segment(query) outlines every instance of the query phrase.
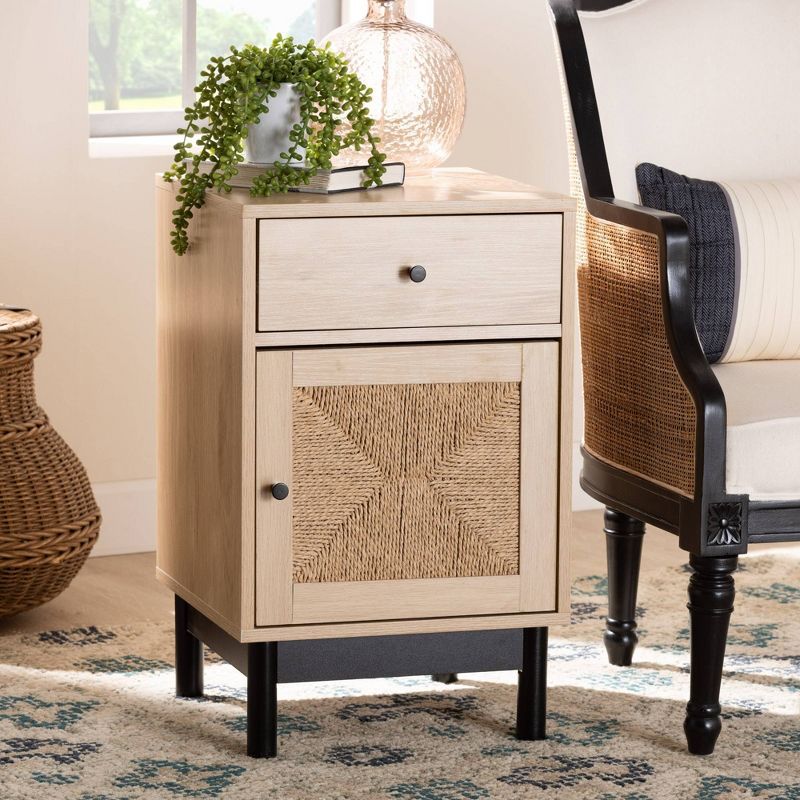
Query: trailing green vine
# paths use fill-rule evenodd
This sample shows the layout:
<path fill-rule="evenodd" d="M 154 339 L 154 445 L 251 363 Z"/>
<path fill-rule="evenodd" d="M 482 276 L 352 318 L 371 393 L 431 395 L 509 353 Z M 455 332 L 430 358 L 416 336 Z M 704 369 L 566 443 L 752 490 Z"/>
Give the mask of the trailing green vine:
<path fill-rule="evenodd" d="M 278 34 L 268 49 L 246 44 L 242 49 L 231 47 L 230 55 L 213 58 L 201 74 L 194 105 L 185 109 L 185 127 L 178 129 L 184 140 L 174 146 L 176 151 L 172 168 L 163 174 L 166 181 L 178 180 L 177 206 L 173 213 L 172 247 L 177 254 L 184 254 L 189 246 L 188 229 L 193 210 L 203 206 L 207 189 L 231 191 L 230 181 L 237 174 L 249 125 L 257 123 L 282 83 L 295 84 L 299 95 L 300 120 L 289 133 L 290 145 L 280 160 L 255 178 L 250 191 L 253 196 L 266 196 L 287 191 L 309 181 L 319 170 L 331 168 L 333 159 L 342 149 L 369 147 L 364 186 L 381 185 L 386 156 L 378 149 L 379 139 L 372 135 L 373 121 L 367 112 L 372 93 L 349 68 L 344 56 L 314 43 L 300 44 Z M 212 164 L 208 172 L 200 169 L 204 161 Z"/>

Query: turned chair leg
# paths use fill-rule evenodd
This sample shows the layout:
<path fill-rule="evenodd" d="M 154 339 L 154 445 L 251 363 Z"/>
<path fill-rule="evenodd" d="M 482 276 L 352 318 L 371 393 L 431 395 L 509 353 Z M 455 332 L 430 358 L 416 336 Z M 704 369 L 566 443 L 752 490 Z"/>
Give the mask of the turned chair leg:
<path fill-rule="evenodd" d="M 434 682 L 439 682 L 445 684 L 449 684 L 454 683 L 458 681 L 458 673 L 433 673 L 431 677 Z"/>
<path fill-rule="evenodd" d="M 712 754 L 721 729 L 719 696 L 730 616 L 733 610 L 735 587 L 732 573 L 737 569 L 738 556 L 716 557 L 702 557 L 690 555 L 690 564 L 694 571 L 689 582 L 689 607 L 691 623 L 691 663 L 690 696 L 684 726 L 689 752 L 698 755 Z"/>
<path fill-rule="evenodd" d="M 257 758 L 268 758 L 275 757 L 277 753 L 277 642 L 260 642 L 248 644 L 247 699 L 247 755 Z"/>
<path fill-rule="evenodd" d="M 188 631 L 188 604 L 176 594 L 175 599 L 175 650 L 176 672 L 176 697 L 194 698 L 203 696 L 203 644 Z"/>
<path fill-rule="evenodd" d="M 608 614 L 604 639 L 609 661 L 614 666 L 631 666 L 633 653 L 638 641 L 635 616 L 642 546 L 645 529 L 643 522 L 607 507 L 604 518 L 604 530 L 606 535 L 608 578 Z"/>
<path fill-rule="evenodd" d="M 546 738 L 547 655 L 548 643 L 548 627 L 543 627 L 523 629 L 523 658 L 522 669 L 519 673 L 518 686 L 516 737 L 521 740 L 541 740 Z"/>

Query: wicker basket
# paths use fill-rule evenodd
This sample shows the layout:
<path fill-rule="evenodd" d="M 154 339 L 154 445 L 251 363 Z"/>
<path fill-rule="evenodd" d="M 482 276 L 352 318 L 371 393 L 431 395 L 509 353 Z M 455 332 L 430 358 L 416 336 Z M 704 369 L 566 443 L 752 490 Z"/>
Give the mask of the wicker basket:
<path fill-rule="evenodd" d="M 30 311 L 0 308 L 0 618 L 34 607 L 52 599 L 66 588 L 85 561 L 98 535 L 101 518 L 85 470 L 75 455 L 51 426 L 47 417 L 36 403 L 33 382 L 33 360 L 41 348 L 41 323 Z"/>

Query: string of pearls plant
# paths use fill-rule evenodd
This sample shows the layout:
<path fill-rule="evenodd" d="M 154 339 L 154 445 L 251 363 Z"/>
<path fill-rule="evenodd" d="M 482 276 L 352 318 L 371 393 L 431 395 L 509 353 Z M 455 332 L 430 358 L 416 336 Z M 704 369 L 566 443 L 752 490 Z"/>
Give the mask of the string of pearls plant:
<path fill-rule="evenodd" d="M 268 49 L 246 44 L 241 50 L 233 46 L 229 55 L 213 58 L 201 74 L 194 105 L 185 109 L 185 127 L 177 129 L 184 139 L 175 146 L 174 164 L 164 175 L 165 180 L 181 182 L 173 214 L 172 247 L 178 255 L 184 254 L 189 246 L 188 228 L 194 210 L 203 206 L 207 189 L 231 191 L 230 181 L 237 173 L 249 125 L 257 123 L 282 83 L 295 84 L 299 95 L 300 120 L 289 133 L 290 145 L 280 160 L 255 178 L 250 192 L 254 196 L 269 196 L 305 184 L 321 169 L 332 168 L 332 158 L 345 148 L 369 148 L 364 186 L 381 185 L 386 156 L 378 148 L 379 139 L 372 134 L 373 121 L 367 112 L 372 93 L 350 69 L 344 57 L 311 41 L 302 45 L 278 34 Z M 207 172 L 201 169 L 202 162 L 210 162 L 212 166 Z"/>

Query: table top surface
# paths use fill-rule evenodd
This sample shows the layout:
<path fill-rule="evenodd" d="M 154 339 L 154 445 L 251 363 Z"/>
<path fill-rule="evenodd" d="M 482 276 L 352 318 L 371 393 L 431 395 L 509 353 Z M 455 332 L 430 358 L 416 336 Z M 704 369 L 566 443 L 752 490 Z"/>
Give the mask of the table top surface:
<path fill-rule="evenodd" d="M 562 213 L 576 210 L 575 200 L 559 193 L 543 190 L 520 182 L 471 169 L 457 168 L 440 168 L 432 170 L 409 172 L 403 186 L 328 194 L 316 194 L 295 192 L 267 197 L 251 197 L 247 190 L 236 189 L 229 193 L 207 192 L 207 202 L 219 202 L 228 204 L 245 218 L 279 218 L 329 216 L 381 216 L 437 214 L 504 213 Z M 155 185 L 175 192 L 177 184 L 167 184 L 158 174 Z"/>

